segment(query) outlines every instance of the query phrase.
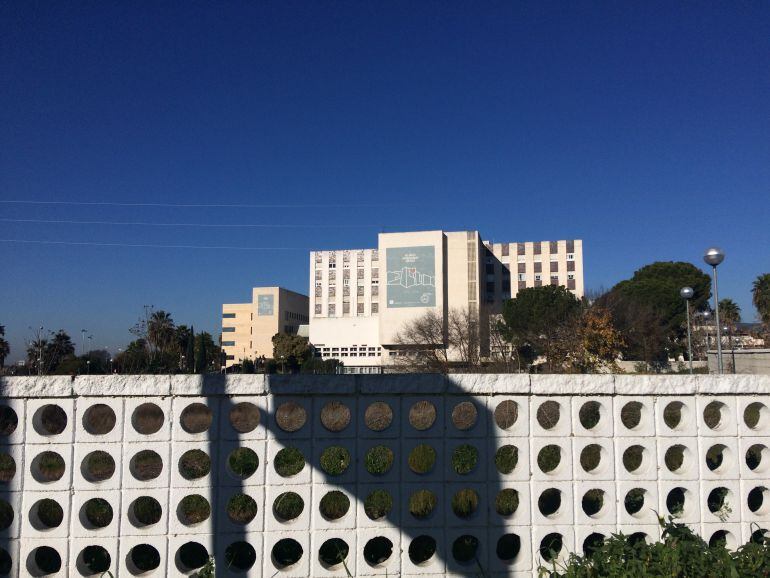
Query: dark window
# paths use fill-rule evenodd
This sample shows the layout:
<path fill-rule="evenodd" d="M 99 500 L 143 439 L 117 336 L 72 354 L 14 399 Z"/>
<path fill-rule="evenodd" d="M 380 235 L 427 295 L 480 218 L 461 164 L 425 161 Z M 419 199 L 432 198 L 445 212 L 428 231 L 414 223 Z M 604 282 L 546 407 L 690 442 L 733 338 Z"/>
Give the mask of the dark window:
<path fill-rule="evenodd" d="M 519 281 L 518 284 L 518 289 L 521 290 L 526 288 L 526 282 L 524 281 Z"/>
<path fill-rule="evenodd" d="M 485 270 L 486 274 L 494 274 L 494 265 L 492 264 L 486 264 L 485 266 Z"/>
<path fill-rule="evenodd" d="M 524 263 L 518 263 L 518 273 L 526 273 L 526 264 Z"/>
<path fill-rule="evenodd" d="M 525 253 L 525 243 L 517 243 L 517 254 L 520 255 L 524 255 Z"/>
<path fill-rule="evenodd" d="M 540 262 L 535 262 L 534 265 L 534 272 L 537 273 L 541 273 L 542 271 L 542 263 Z"/>
<path fill-rule="evenodd" d="M 504 243 L 502 246 L 502 256 L 509 256 L 510 245 L 508 243 Z"/>
<path fill-rule="evenodd" d="M 567 264 L 567 271 L 575 271 L 575 265 L 574 261 L 568 261 Z"/>
<path fill-rule="evenodd" d="M 550 264 L 550 272 L 553 273 L 558 272 L 558 262 L 554 261 L 551 261 Z"/>
<path fill-rule="evenodd" d="M 223 347 L 231 347 L 235 346 L 236 341 L 223 341 L 222 344 Z"/>
<path fill-rule="evenodd" d="M 235 327 L 223 327 L 222 330 L 224 332 L 235 332 Z"/>
<path fill-rule="evenodd" d="M 549 250 L 551 254 L 555 254 L 558 253 L 558 242 L 554 241 L 552 241 L 548 244 L 550 245 Z"/>
<path fill-rule="evenodd" d="M 503 279 L 502 284 L 502 289 L 503 293 L 510 293 L 511 289 L 511 285 L 510 278 L 506 279 Z"/>
<path fill-rule="evenodd" d="M 541 287 L 542 285 L 542 281 L 540 280 L 535 280 L 534 286 L 537 287 Z"/>
<path fill-rule="evenodd" d="M 567 285 L 568 289 L 573 290 L 575 290 L 576 287 L 575 284 L 576 283 L 574 279 L 569 279 L 567 283 Z"/>
<path fill-rule="evenodd" d="M 494 294 L 495 288 L 495 284 L 492 280 L 491 282 L 486 282 L 486 292 Z"/>
<path fill-rule="evenodd" d="M 553 278 L 553 276 L 550 280 L 550 284 L 553 285 L 558 285 L 558 276 L 557 278 Z"/>
<path fill-rule="evenodd" d="M 574 241 L 572 240 L 570 240 L 566 242 L 566 252 L 569 253 L 574 253 Z"/>
<path fill-rule="evenodd" d="M 227 355 L 226 358 L 226 360 L 234 360 L 235 358 L 235 356 L 233 355 Z"/>
<path fill-rule="evenodd" d="M 225 318 L 235 318 L 237 314 L 233 313 L 223 313 L 222 317 Z"/>
<path fill-rule="evenodd" d="M 540 242 L 536 242 L 533 244 L 534 248 L 534 254 L 536 255 L 540 255 L 541 253 L 541 244 Z"/>

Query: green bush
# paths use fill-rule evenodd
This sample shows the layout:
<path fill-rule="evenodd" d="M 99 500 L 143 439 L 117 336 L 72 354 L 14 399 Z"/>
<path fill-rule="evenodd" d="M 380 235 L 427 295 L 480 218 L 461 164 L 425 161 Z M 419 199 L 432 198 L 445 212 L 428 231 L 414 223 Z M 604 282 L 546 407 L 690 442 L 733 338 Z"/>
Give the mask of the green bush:
<path fill-rule="evenodd" d="M 103 451 L 93 451 L 87 458 L 86 469 L 89 477 L 89 481 L 98 482 L 111 478 L 115 471 L 115 462 L 111 455 Z"/>
<path fill-rule="evenodd" d="M 152 525 L 160 521 L 162 514 L 162 508 L 159 502 L 154 498 L 147 496 L 141 496 L 134 501 L 132 507 L 134 517 L 141 525 L 145 526 Z"/>
<path fill-rule="evenodd" d="M 478 461 L 478 451 L 474 446 L 467 444 L 462 444 L 453 450 L 452 460 L 452 464 L 455 471 L 459 474 L 464 475 L 469 473 L 475 469 Z"/>
<path fill-rule="evenodd" d="M 49 499 L 42 499 L 38 504 L 37 514 L 38 518 L 43 525 L 49 528 L 56 528 L 62 523 L 64 514 L 62 508 L 55 500 Z"/>
<path fill-rule="evenodd" d="M 46 482 L 57 481 L 62 477 L 65 470 L 65 463 L 63 459 L 58 453 L 51 451 L 45 451 L 40 454 L 38 464 L 41 481 Z"/>
<path fill-rule="evenodd" d="M 557 468 L 561 460 L 561 448 L 556 445 L 546 445 L 539 451 L 537 459 L 538 466 L 544 473 L 548 473 Z"/>
<path fill-rule="evenodd" d="M 331 446 L 323 450 L 320 459 L 320 466 L 326 473 L 332 476 L 338 476 L 345 472 L 350 463 L 351 457 L 347 449 L 340 446 Z"/>
<path fill-rule="evenodd" d="M 242 447 L 231 452 L 228 458 L 228 465 L 231 472 L 240 479 L 245 479 L 251 476 L 257 471 L 259 464 L 259 459 L 257 454 L 249 448 Z"/>
<path fill-rule="evenodd" d="M 408 464 L 411 470 L 418 474 L 427 474 L 433 469 L 436 459 L 436 452 L 434 448 L 426 444 L 418 444 L 411 452 L 408 458 Z"/>
<path fill-rule="evenodd" d="M 228 517 L 236 524 L 245 525 L 252 521 L 258 512 L 258 507 L 256 501 L 246 494 L 236 494 L 228 501 L 227 508 Z"/>
<path fill-rule="evenodd" d="M 366 515 L 373 520 L 377 520 L 385 516 L 391 511 L 393 504 L 393 500 L 390 494 L 384 490 L 375 490 L 368 495 L 364 502 L 364 507 Z"/>
<path fill-rule="evenodd" d="M 389 471 L 392 466 L 394 459 L 394 452 L 389 448 L 383 445 L 379 445 L 371 448 L 365 455 L 365 466 L 368 472 L 374 475 L 383 475 Z"/>
<path fill-rule="evenodd" d="M 299 473 L 304 468 L 305 462 L 304 457 L 301 451 L 294 447 L 288 447 L 280 450 L 275 456 L 274 465 L 275 470 L 281 477 L 290 477 Z"/>
<path fill-rule="evenodd" d="M 619 576 L 630 578 L 694 578 L 698 577 L 721 578 L 766 577 L 770 568 L 770 540 L 756 532 L 748 543 L 733 551 L 728 550 L 722 540 L 714 540 L 711 546 L 684 524 L 676 523 L 670 517 L 668 521 L 660 520 L 663 530 L 662 541 L 650 543 L 621 534 L 610 536 L 590 553 L 583 556 L 572 554 L 564 564 L 539 568 L 542 576 L 553 578 L 607 578 Z"/>

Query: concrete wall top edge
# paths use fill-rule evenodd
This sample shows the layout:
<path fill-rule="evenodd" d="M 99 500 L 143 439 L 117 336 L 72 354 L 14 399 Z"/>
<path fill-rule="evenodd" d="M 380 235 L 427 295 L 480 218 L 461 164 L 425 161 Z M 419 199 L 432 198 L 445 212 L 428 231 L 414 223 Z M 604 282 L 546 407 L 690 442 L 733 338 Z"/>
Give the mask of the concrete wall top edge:
<path fill-rule="evenodd" d="M 334 375 L 211 375 L 139 375 L 11 377 L 0 377 L 0 397 L 15 398 L 101 396 L 109 397 L 136 396 L 263 395 L 267 394 L 288 395 L 317 394 L 325 395 L 366 394 L 464 394 L 489 395 L 494 394 L 547 396 L 552 395 L 743 395 L 770 394 L 770 375 L 593 375 L 461 374 L 442 375 L 436 374 Z"/>

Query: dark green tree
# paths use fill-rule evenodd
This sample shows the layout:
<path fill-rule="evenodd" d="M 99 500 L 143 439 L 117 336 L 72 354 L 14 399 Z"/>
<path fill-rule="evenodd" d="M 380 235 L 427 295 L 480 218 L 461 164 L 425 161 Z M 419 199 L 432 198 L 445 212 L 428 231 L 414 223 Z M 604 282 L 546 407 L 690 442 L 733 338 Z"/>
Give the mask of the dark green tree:
<path fill-rule="evenodd" d="M 196 364 L 196 373 L 204 373 L 212 369 L 218 369 L 215 364 L 220 357 L 220 349 L 214 341 L 210 333 L 206 332 L 201 332 L 195 336 L 196 350 L 195 354 Z"/>
<path fill-rule="evenodd" d="M 189 334 L 186 341 L 185 348 L 185 370 L 189 373 L 194 373 L 195 369 L 195 336 L 194 327 L 191 326 Z"/>
<path fill-rule="evenodd" d="M 308 338 L 292 334 L 278 333 L 272 337 L 273 349 L 273 357 L 278 362 L 285 361 L 293 358 L 300 363 L 304 362 L 311 354 Z"/>
<path fill-rule="evenodd" d="M 753 283 L 752 292 L 752 300 L 762 322 L 770 330 L 770 273 L 766 273 L 758 276 Z"/>
<path fill-rule="evenodd" d="M 719 300 L 719 304 L 720 322 L 724 323 L 730 326 L 734 326 L 741 321 L 741 309 L 735 301 L 729 298 Z"/>
<path fill-rule="evenodd" d="M 8 342 L 5 338 L 5 326 L 0 325 L 0 372 L 4 367 L 5 359 L 10 353 L 10 347 Z"/>

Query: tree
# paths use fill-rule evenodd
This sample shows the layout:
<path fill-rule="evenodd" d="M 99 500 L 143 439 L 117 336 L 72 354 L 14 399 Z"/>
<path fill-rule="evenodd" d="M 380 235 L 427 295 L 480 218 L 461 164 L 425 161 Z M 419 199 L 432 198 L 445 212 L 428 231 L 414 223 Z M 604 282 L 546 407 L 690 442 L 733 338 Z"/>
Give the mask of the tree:
<path fill-rule="evenodd" d="M 196 373 L 205 373 L 212 369 L 218 369 L 217 362 L 220 358 L 220 349 L 214 341 L 211 334 L 207 332 L 201 332 L 195 336 L 195 347 Z"/>
<path fill-rule="evenodd" d="M 530 357 L 541 355 L 545 356 L 545 365 L 548 372 L 554 372 L 560 368 L 561 363 L 555 356 L 558 350 L 553 347 L 564 333 L 564 329 L 574 323 L 581 310 L 580 301 L 568 290 L 564 286 L 548 285 L 539 287 L 527 288 L 519 291 L 515 298 L 505 302 L 503 308 L 504 332 L 508 340 L 516 350 L 522 352 L 531 349 Z"/>
<path fill-rule="evenodd" d="M 761 321 L 770 330 L 770 273 L 766 273 L 758 276 L 753 283 L 752 292 L 752 300 Z"/>
<path fill-rule="evenodd" d="M 10 354 L 10 347 L 8 342 L 5 338 L 5 326 L 0 325 L 0 371 L 3 370 L 6 357 Z"/>
<path fill-rule="evenodd" d="M 149 348 L 145 340 L 140 338 L 129 343 L 125 350 L 115 357 L 114 365 L 118 372 L 122 373 L 137 374 L 146 373 L 149 369 L 150 363 Z"/>
<path fill-rule="evenodd" d="M 195 336 L 194 327 L 190 327 L 190 331 L 185 344 L 185 370 L 189 373 L 194 373 L 195 367 Z"/>
<path fill-rule="evenodd" d="M 733 327 L 741 321 L 741 310 L 737 303 L 731 299 L 726 298 L 719 301 L 718 308 L 719 306 L 720 321 L 725 323 Z"/>
<path fill-rule="evenodd" d="M 300 364 L 310 356 L 310 348 L 308 338 L 294 334 L 278 333 L 272 337 L 273 349 L 273 357 L 276 361 L 285 360 L 292 358 Z"/>
<path fill-rule="evenodd" d="M 151 347 L 154 348 L 162 354 L 168 352 L 171 347 L 175 344 L 175 325 L 170 313 L 160 310 L 152 313 L 147 325 L 147 340 Z"/>

